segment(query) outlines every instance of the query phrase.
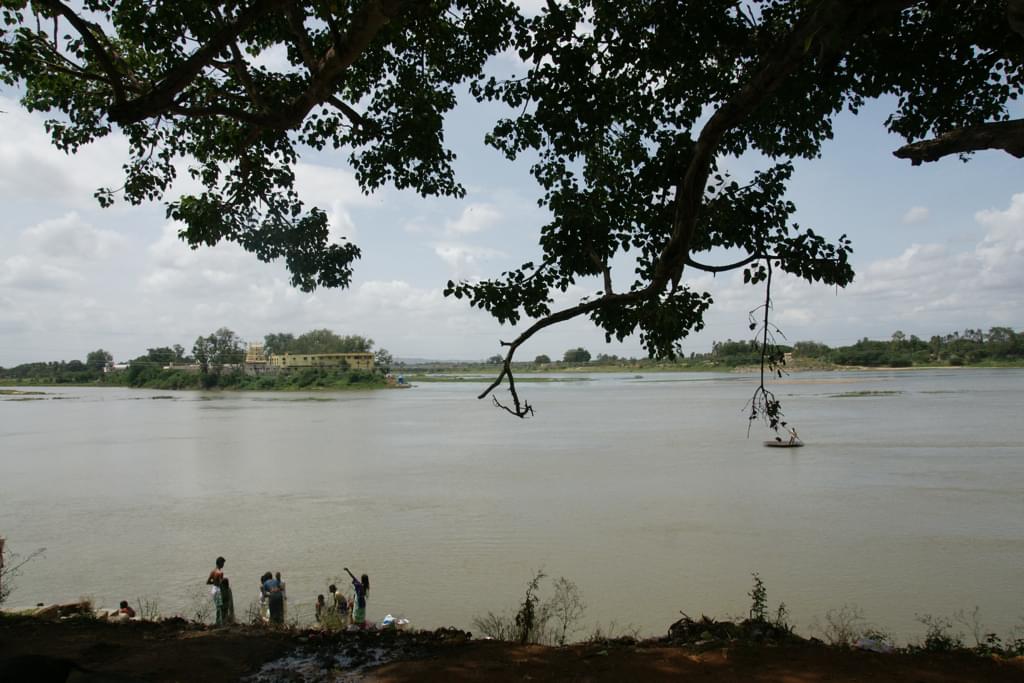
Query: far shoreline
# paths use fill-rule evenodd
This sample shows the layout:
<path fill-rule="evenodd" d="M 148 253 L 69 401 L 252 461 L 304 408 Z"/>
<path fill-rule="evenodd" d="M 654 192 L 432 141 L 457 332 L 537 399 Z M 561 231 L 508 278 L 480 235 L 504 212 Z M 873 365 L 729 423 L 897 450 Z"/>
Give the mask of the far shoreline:
<path fill-rule="evenodd" d="M 320 386 L 289 386 L 267 387 L 243 386 L 192 387 L 138 386 L 109 382 L 62 383 L 0 378 L 0 396 L 13 396 L 18 390 L 36 388 L 51 388 L 138 389 L 173 392 L 190 391 L 210 394 L 259 393 L 346 393 L 352 391 L 370 391 L 412 388 L 412 383 L 490 383 L 501 369 L 480 365 L 463 366 L 443 366 L 436 369 L 410 369 L 405 372 L 407 385 L 402 385 L 372 382 L 344 385 Z M 588 381 L 587 375 L 619 374 L 632 375 L 639 378 L 646 374 L 757 374 L 762 369 L 755 365 L 723 366 L 624 366 L 603 365 L 588 367 L 573 365 L 566 367 L 527 368 L 514 370 L 517 381 L 527 383 L 551 383 Z M 786 380 L 786 376 L 810 373 L 826 373 L 917 372 L 933 370 L 1002 370 L 1015 371 L 1024 370 L 1024 361 L 1017 363 L 957 365 L 874 366 L 806 365 L 798 363 L 789 364 L 782 368 L 782 378 L 773 375 L 770 383 L 777 384 L 808 382 L 819 383 L 829 380 Z M 552 377 L 553 374 L 576 375 L 569 377 Z"/>

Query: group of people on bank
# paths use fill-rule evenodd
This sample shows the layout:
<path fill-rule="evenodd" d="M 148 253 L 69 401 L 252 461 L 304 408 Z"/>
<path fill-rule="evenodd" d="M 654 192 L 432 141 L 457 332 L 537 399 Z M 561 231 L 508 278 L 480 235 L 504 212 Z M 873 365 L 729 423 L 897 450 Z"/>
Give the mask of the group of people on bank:
<path fill-rule="evenodd" d="M 349 574 L 352 581 L 353 595 L 349 599 L 334 583 L 328 586 L 329 603 L 323 594 L 318 594 L 315 612 L 316 621 L 321 624 L 336 624 L 344 628 L 351 624 L 361 628 L 365 628 L 366 622 L 366 606 L 370 585 L 368 575 L 364 573 L 358 580 L 354 575 L 347 567 L 343 569 Z"/>
<path fill-rule="evenodd" d="M 318 595 L 316 605 L 316 621 L 322 624 L 330 621 L 344 628 L 351 624 L 364 629 L 366 622 L 366 607 L 369 590 L 369 577 L 364 573 L 358 580 L 346 566 L 345 571 L 351 576 L 354 594 L 350 599 L 332 583 L 328 589 L 332 601 L 328 604 L 323 594 Z M 259 613 L 261 619 L 272 624 L 284 625 L 287 600 L 286 585 L 280 572 L 273 573 L 268 571 L 260 577 L 259 592 Z M 217 557 L 215 567 L 210 573 L 206 582 L 209 586 L 215 610 L 215 624 L 219 627 L 235 623 L 235 613 L 231 584 L 224 572 L 225 557 Z"/>

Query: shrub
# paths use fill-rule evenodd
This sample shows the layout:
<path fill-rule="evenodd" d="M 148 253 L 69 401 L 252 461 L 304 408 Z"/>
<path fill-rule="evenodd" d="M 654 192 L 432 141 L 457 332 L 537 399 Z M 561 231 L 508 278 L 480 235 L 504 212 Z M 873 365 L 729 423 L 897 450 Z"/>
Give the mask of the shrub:
<path fill-rule="evenodd" d="M 14 588 L 13 579 L 20 575 L 23 568 L 34 559 L 43 555 L 46 549 L 40 548 L 31 553 L 23 559 L 19 559 L 19 555 L 10 551 L 3 537 L 0 537 L 0 606 L 4 603 Z"/>
<path fill-rule="evenodd" d="M 921 648 L 931 652 L 947 652 L 964 648 L 962 633 L 951 633 L 952 623 L 948 618 L 935 616 L 928 614 L 915 616 L 917 621 L 923 624 L 926 628 L 925 638 Z"/>
<path fill-rule="evenodd" d="M 825 614 L 825 625 L 821 629 L 826 642 L 833 646 L 850 647 L 860 638 L 864 636 L 864 632 L 867 627 L 861 609 L 852 605 L 845 604 L 841 607 L 829 609 Z"/>
<path fill-rule="evenodd" d="M 137 597 L 136 604 L 137 605 L 136 614 L 141 620 L 148 621 L 157 621 L 160 617 L 158 599 L 146 596 Z"/>
<path fill-rule="evenodd" d="M 766 589 L 763 582 L 758 573 L 752 573 L 753 581 L 753 585 L 751 590 L 748 594 L 752 601 L 751 608 L 749 612 L 749 618 L 754 621 L 763 622 L 767 622 L 767 596 Z"/>
<path fill-rule="evenodd" d="M 542 571 L 538 571 L 528 584 L 523 598 L 514 617 L 487 612 L 486 616 L 473 618 L 474 629 L 486 636 L 497 640 L 554 645 L 564 645 L 576 630 L 585 610 L 585 604 L 578 586 L 566 577 L 559 577 L 553 584 L 553 595 L 546 601 L 542 602 L 539 594 L 541 582 L 546 576 Z"/>

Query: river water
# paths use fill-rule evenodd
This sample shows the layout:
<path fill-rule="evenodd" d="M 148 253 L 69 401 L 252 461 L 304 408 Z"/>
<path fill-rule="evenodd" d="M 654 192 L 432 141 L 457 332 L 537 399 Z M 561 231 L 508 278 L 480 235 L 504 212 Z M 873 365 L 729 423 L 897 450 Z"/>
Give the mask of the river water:
<path fill-rule="evenodd" d="M 595 375 L 583 381 L 520 385 L 537 410 L 536 418 L 520 421 L 475 398 L 478 384 L 426 382 L 410 390 L 331 393 L 177 393 L 105 388 L 46 388 L 45 400 L 0 400 L 0 531 L 17 553 L 47 547 L 18 579 L 9 606 L 91 597 L 102 607 L 141 597 L 157 600 L 162 613 L 191 612 L 215 557 L 225 555 L 239 614 L 244 615 L 264 570 L 282 571 L 292 614 L 309 619 L 315 597 L 345 566 L 371 577 L 369 616 L 404 615 L 417 627 L 451 625 L 471 629 L 474 616 L 512 611 L 534 570 L 577 583 L 587 604 L 578 638 L 598 625 L 659 635 L 683 610 L 690 615 L 738 616 L 748 611 L 752 571 L 765 580 L 770 608 L 784 600 L 800 632 L 807 633 L 829 608 L 856 604 L 868 620 L 907 641 L 924 633 L 916 614 L 948 615 L 978 606 L 985 629 L 1007 634 L 1024 616 L 1024 371 L 963 369 L 926 371 L 792 374 L 772 386 L 807 445 L 800 449 L 764 449 L 767 430 L 756 426 L 748 439 L 743 407 L 756 383 L 751 375 L 695 374 Z"/>

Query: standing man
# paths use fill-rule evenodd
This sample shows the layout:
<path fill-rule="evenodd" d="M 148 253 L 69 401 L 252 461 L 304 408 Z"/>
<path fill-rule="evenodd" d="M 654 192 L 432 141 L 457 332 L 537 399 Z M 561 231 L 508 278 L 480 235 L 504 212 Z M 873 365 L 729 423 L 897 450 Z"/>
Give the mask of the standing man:
<path fill-rule="evenodd" d="M 264 581 L 263 587 L 268 600 L 269 614 L 270 623 L 279 625 L 284 623 L 284 595 L 279 581 L 271 575 L 269 578 Z"/>
<path fill-rule="evenodd" d="M 216 623 L 221 623 L 223 619 L 223 605 L 220 594 L 222 580 L 224 579 L 224 575 L 223 568 L 226 561 L 223 556 L 216 558 L 215 567 L 210 573 L 206 583 L 210 586 L 211 596 L 214 602 Z"/>

